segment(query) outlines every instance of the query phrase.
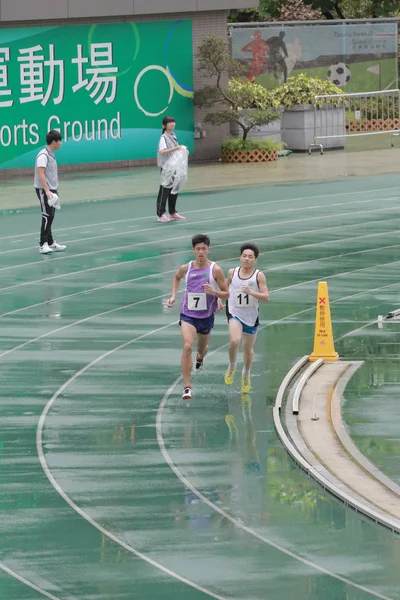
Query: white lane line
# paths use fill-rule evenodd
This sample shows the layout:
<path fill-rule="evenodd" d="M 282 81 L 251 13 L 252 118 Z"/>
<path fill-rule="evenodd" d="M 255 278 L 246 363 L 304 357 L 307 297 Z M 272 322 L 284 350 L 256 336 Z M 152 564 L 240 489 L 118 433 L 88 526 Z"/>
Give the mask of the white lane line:
<path fill-rule="evenodd" d="M 165 330 L 178 322 L 174 322 L 126 342 L 100 356 L 77 372 L 65 383 L 58 389 L 46 405 L 39 420 L 36 437 L 37 451 L 41 465 L 49 481 L 64 500 L 83 518 L 102 533 L 113 541 L 133 554 L 169 575 L 190 586 L 212 597 L 222 600 L 227 600 L 210 591 L 201 587 L 154 561 L 134 548 L 130 546 L 100 525 L 86 513 L 74 502 L 57 482 L 48 466 L 43 450 L 43 431 L 46 418 L 49 411 L 57 399 L 71 383 L 77 379 L 89 369 L 114 353 L 158 332 Z M 212 508 L 222 514 L 239 528 L 289 556 L 317 570 L 333 577 L 356 588 L 366 592 L 382 600 L 395 600 L 371 590 L 354 582 L 323 568 L 292 552 L 259 534 L 236 519 L 209 501 L 193 486 L 187 482 L 189 488 Z M 333 303 L 366 294 L 370 292 L 388 288 L 400 284 L 396 283 L 340 298 L 332 302 Z M 314 305 L 310 308 L 302 310 L 263 326 L 262 328 L 274 325 L 314 309 Z M 181 378 L 180 376 L 170 388 L 163 400 L 170 395 Z M 158 429 L 160 425 L 159 409 L 157 416 L 157 437 L 159 436 Z M 211 353 L 212 355 L 229 344 L 226 344 Z"/>
<path fill-rule="evenodd" d="M 171 577 L 205 594 L 218 600 L 228 600 L 228 599 L 208 589 L 203 587 L 171 570 L 162 565 L 123 541 L 103 527 L 76 504 L 57 482 L 53 476 L 47 463 L 43 450 L 43 430 L 46 417 L 50 409 L 59 396 L 75 380 L 93 366 L 118 350 L 121 350 L 132 344 L 176 325 L 177 320 L 169 324 L 151 331 L 125 343 L 99 357 L 83 368 L 74 375 L 62 386 L 57 391 L 47 403 L 40 417 L 36 435 L 36 443 L 38 456 L 42 467 L 50 483 L 68 505 L 85 520 L 103 534 L 114 542 L 119 545 L 132 554 Z"/>
<path fill-rule="evenodd" d="M 39 341 L 52 335 L 70 328 L 97 318 L 133 307 L 141 304 L 168 297 L 170 293 L 165 294 L 120 306 L 79 320 L 46 333 L 22 343 L 10 349 L 0 353 L 0 358 L 4 357 L 35 342 Z M 321 278 L 317 278 L 294 284 L 270 291 L 271 295 L 276 294 L 281 291 L 296 288 L 311 283 L 317 282 Z M 162 277 L 169 273 L 173 273 L 174 270 L 148 275 L 137 278 L 130 281 L 136 281 L 156 277 Z M 353 270 L 339 273 L 327 277 L 324 279 L 332 278 L 344 275 L 352 274 L 359 270 Z M 380 264 L 369 267 L 364 267 L 360 270 L 379 268 L 384 265 Z M 2 313 L 1 317 L 21 311 L 25 309 L 18 309 L 9 313 Z M 314 259 L 304 262 L 313 262 L 333 257 L 325 257 L 321 259 Z M 109 284 L 109 287 L 115 286 L 119 284 Z M 87 292 L 79 292 L 83 294 Z"/>
<path fill-rule="evenodd" d="M 129 304 L 117 307 L 116 308 L 101 312 L 91 316 L 81 319 L 69 324 L 50 331 L 35 338 L 33 338 L 10 349 L 0 353 L 0 359 L 10 354 L 31 344 L 72 327 L 77 326 L 97 318 L 140 305 L 144 304 L 170 296 L 170 293 L 167 294 L 159 295 Z"/>
<path fill-rule="evenodd" d="M 172 459 L 166 448 L 162 432 L 162 422 L 163 412 L 170 397 L 175 388 L 182 380 L 182 376 L 179 376 L 166 392 L 161 402 L 157 412 L 156 425 L 157 438 L 161 452 L 166 462 L 180 481 L 208 506 L 223 517 L 231 522 L 238 528 L 244 531 L 262 542 L 316 570 L 332 577 L 373 596 L 382 600 L 394 600 L 374 590 L 361 585 L 331 571 L 298 555 L 247 526 L 241 521 L 212 502 L 197 489 L 183 474 L 175 464 Z M 362 292 L 345 296 L 330 303 L 332 304 L 392 287 L 400 285 L 400 282 L 370 289 Z M 314 305 L 312 308 L 303 310 L 282 319 L 264 325 L 259 329 L 263 329 L 277 324 L 285 320 L 314 309 Z M 227 347 L 230 343 L 226 343 L 209 353 L 209 357 Z"/>
<path fill-rule="evenodd" d="M 322 204 L 318 204 L 296 208 L 290 207 L 275 211 L 269 214 L 270 217 L 284 213 L 288 213 L 303 212 L 307 210 L 311 210 L 324 209 L 328 210 L 333 207 L 344 206 L 348 206 L 349 202 L 339 202 L 331 205 Z M 84 242 L 89 242 L 95 240 L 100 240 L 112 237 L 124 236 L 128 235 L 126 231 L 121 231 L 117 233 L 103 234 L 82 239 L 81 237 L 74 240 L 69 240 L 69 244 Z M 197 222 L 196 225 L 202 224 L 205 225 L 209 223 L 216 223 L 220 221 L 228 221 L 233 219 L 237 219 L 237 215 L 230 213 L 217 219 L 213 218 L 208 218 Z M 37 246 L 30 246 L 28 247 L 1 251 L 0 255 L 16 253 L 37 248 Z M 246 212 L 239 216 L 244 218 L 251 219 L 258 216 L 265 216 L 265 210 L 259 213 L 249 213 L 247 210 L 248 205 L 246 205 Z M 366 200 L 357 200 L 351 203 L 353 207 L 356 204 L 367 204 L 376 203 L 376 198 Z M 398 200 L 400 196 L 390 196 L 387 198 L 383 198 L 382 201 L 387 201 Z M 155 231 L 155 227 L 153 226 L 146 229 L 141 229 L 140 234 L 150 231 Z M 86 255 L 104 251 L 106 250 L 94 250 L 96 251 L 86 252 Z M 344 214 L 364 214 L 365 210 L 358 213 L 349 212 Z M 17 268 L 21 265 L 6 267 L 9 269 Z M 39 260 L 32 263 L 24 263 L 27 264 L 34 264 L 43 262 Z M 395 205 L 386 209 L 397 208 L 397 203 Z M 335 217 L 335 214 L 328 214 L 327 217 Z M 81 231 L 80 234 L 87 233 L 91 233 L 88 231 Z M 82 254 L 75 254 L 71 256 L 82 256 Z M 121 246 L 121 248 L 128 248 L 131 246 Z M 67 255 L 63 260 L 72 257 Z M 274 221 L 267 224 L 273 226 Z M 111 248 L 112 249 L 119 248 L 119 246 Z M 102 231 L 109 231 L 107 228 Z M 370 213 L 376 211 L 366 211 Z M 189 221 L 186 225 L 191 225 Z M 172 224 L 165 226 L 168 228 Z"/>
<path fill-rule="evenodd" d="M 169 274 L 174 273 L 175 269 L 172 270 L 143 276 L 109 284 L 58 297 L 54 299 L 44 301 L 4 313 L 0 314 L 0 318 L 19 313 L 29 309 L 34 308 L 59 301 L 76 297 L 98 291 L 108 289 L 135 282 L 153 278 Z M 276 270 L 280 270 L 288 266 L 294 266 L 297 264 L 306 264 L 323 260 L 345 256 L 345 253 L 340 255 L 328 256 L 290 264 L 271 268 L 263 271 L 267 273 Z M 289 248 L 290 250 L 313 246 L 314 245 L 321 245 L 340 242 L 342 239 L 325 242 L 319 242 L 315 244 L 308 244 Z M 387 235 L 387 231 L 380 234 L 371 234 L 368 236 L 357 236 L 353 238 L 343 238 L 343 240 L 350 240 L 374 236 Z M 384 248 L 391 248 L 392 246 L 382 247 L 355 252 L 356 254 L 375 251 L 376 252 Z M 268 254 L 278 253 L 287 250 L 287 248 L 259 253 L 260 256 Z M 232 257 L 219 261 L 219 264 L 233 260 L 237 257 Z M 240 244 L 240 240 L 222 245 L 223 247 L 234 244 Z M 163 255 L 166 256 L 171 256 L 185 252 L 187 250 Z M 158 257 L 151 257 L 148 259 L 139 259 L 131 262 L 138 262 L 144 260 L 150 260 L 150 258 L 160 258 Z M 379 265 L 368 267 L 364 267 L 364 269 L 375 268 Z M 353 271 L 348 272 L 342 272 L 341 274 L 353 273 Z M 309 282 L 318 281 L 318 279 L 309 280 Z M 387 263 L 382 266 L 385 266 L 392 263 Z M 330 278 L 337 275 L 333 275 L 326 278 Z M 31 284 L 31 282 L 27 282 L 27 286 Z M 37 281 L 46 281 L 44 279 Z M 304 285 L 301 283 L 295 285 Z"/>
<path fill-rule="evenodd" d="M 284 213 L 290 213 L 303 212 L 307 210 L 325 209 L 328 210 L 334 207 L 344 206 L 348 207 L 349 203 L 348 201 L 327 205 L 312 205 L 295 208 L 293 207 L 277 210 L 269 214 L 270 217 Z M 69 240 L 69 244 L 92 241 L 100 239 L 106 239 L 112 237 L 127 236 L 126 230 L 121 232 L 106 235 L 102 234 L 95 236 Z M 218 219 L 212 218 L 207 218 L 196 223 L 198 224 L 205 224 L 236 219 L 237 215 L 230 213 Z M 38 245 L 21 248 L 1 251 L 0 255 L 12 254 L 37 248 Z M 245 205 L 246 212 L 239 216 L 250 219 L 257 216 L 265 216 L 265 210 L 259 213 L 249 213 L 247 209 L 249 205 Z M 352 202 L 352 207 L 356 204 L 368 204 L 378 202 L 375 198 L 359 200 Z M 382 199 L 385 201 L 397 201 L 400 196 L 393 196 Z M 141 229 L 140 233 L 155 231 L 155 226 L 145 229 Z M 80 235 L 86 233 L 91 233 L 88 231 L 81 231 Z M 20 265 L 15 265 L 7 268 L 16 268 Z M 396 203 L 393 208 L 398 208 Z M 261 204 L 268 204 L 267 201 Z M 42 263 L 40 260 L 35 263 Z M 107 231 L 110 229 L 105 229 L 102 231 Z M 81 256 L 77 254 L 71 256 Z M 332 217 L 336 215 L 327 215 Z M 347 214 L 353 214 L 352 212 Z M 70 256 L 64 258 L 70 258 Z M 166 226 L 170 227 L 171 225 Z"/>
<path fill-rule="evenodd" d="M 398 191 L 398 187 L 392 187 L 388 188 L 381 188 L 331 194 L 323 194 L 312 196 L 307 196 L 281 199 L 277 200 L 265 201 L 250 203 L 246 204 L 246 207 L 266 204 L 267 205 L 279 203 L 296 202 L 304 200 L 350 196 L 361 194 L 376 193 Z M 139 217 L 103 222 L 88 224 L 84 225 L 89 228 L 112 224 L 126 223 L 131 221 L 154 220 L 154 216 Z M 192 214 L 237 208 L 241 204 L 235 204 L 227 205 L 209 208 L 198 209 L 186 211 L 186 214 Z M 3 237 L 0 238 L 0 241 L 12 239 L 16 237 L 37 236 L 37 232 L 23 234 Z M 80 229 L 83 225 L 79 225 L 70 227 L 58 229 L 57 232 L 62 232 Z M 232 189 L 224 190 L 214 190 L 214 193 L 220 193 L 232 191 Z M 264 186 L 254 186 L 260 188 Z"/>
<path fill-rule="evenodd" d="M 36 585 L 14 571 L 12 570 L 4 564 L 0 562 L 0 569 L 12 577 L 16 579 L 25 585 L 36 591 L 40 594 L 52 600 L 60 600 L 60 598 L 55 596 Z"/>
<path fill-rule="evenodd" d="M 376 209 L 368 211 L 357 211 L 341 213 L 333 215 L 324 215 L 316 217 L 307 217 L 299 219 L 281 221 L 268 224 L 257 223 L 256 225 L 244 226 L 240 226 L 240 231 L 263 227 L 267 228 L 282 225 L 296 224 L 309 221 L 327 220 L 331 218 L 354 216 L 360 214 L 367 215 L 395 210 L 400 211 L 400 206 L 386 208 Z M 159 239 L 148 241 L 135 243 L 123 246 L 106 248 L 79 254 L 66 255 L 62 257 L 51 259 L 52 261 L 57 262 L 61 260 L 67 260 L 101 254 L 107 252 L 120 251 L 134 248 L 140 246 L 141 248 L 146 246 L 157 245 L 159 246 L 165 242 L 170 243 L 174 241 L 178 241 L 189 238 L 187 233 L 184 235 L 173 238 Z M 115 262 L 113 265 L 103 265 L 101 266 L 52 277 L 47 279 L 35 280 L 31 282 L 26 282 L 18 285 L 29 285 L 37 281 L 43 281 L 95 270 L 107 267 L 115 266 Z M 0 272 L 10 271 L 38 264 L 42 264 L 42 260 L 27 263 L 23 263 L 0 268 Z M 209 232 L 210 237 L 224 233 L 237 232 L 238 227 L 218 230 Z M 17 286 L 10 286 L 12 287 L 1 288 L 0 291 L 10 289 Z M 363 223 L 356 223 L 351 225 L 360 227 Z"/>
<path fill-rule="evenodd" d="M 77 325 L 90 321 L 94 319 L 149 302 L 162 299 L 169 296 L 171 294 L 167 293 L 166 294 L 160 295 L 150 298 L 114 308 L 79 320 L 46 333 L 22 343 L 10 349 L 0 353 L 0 358 L 4 357 L 31 344 Z M 316 278 L 288 286 L 282 287 L 271 291 L 270 294 L 273 295 L 284 290 L 300 287 L 307 284 L 316 282 L 320 280 L 320 278 Z M 333 278 L 354 273 L 360 270 L 366 270 L 375 268 L 379 268 L 384 265 L 379 264 L 371 267 L 364 267 L 361 269 L 339 273 L 326 277 L 325 279 Z M 169 272 L 163 272 L 160 274 L 156 274 L 144 276 L 137 279 L 146 279 L 150 277 L 161 277 Z M 313 259 L 307 262 L 315 262 L 315 260 L 325 260 L 323 259 Z M 24 309 L 17 309 L 17 311 L 11 311 L 14 313 Z M 110 284 L 110 286 L 117 285 L 115 284 Z M 5 316 L 6 313 L 0 316 Z M 182 289 L 179 293 L 182 293 Z M 171 273 L 175 271 L 170 271 Z M 307 311 L 311 309 L 306 309 Z"/>

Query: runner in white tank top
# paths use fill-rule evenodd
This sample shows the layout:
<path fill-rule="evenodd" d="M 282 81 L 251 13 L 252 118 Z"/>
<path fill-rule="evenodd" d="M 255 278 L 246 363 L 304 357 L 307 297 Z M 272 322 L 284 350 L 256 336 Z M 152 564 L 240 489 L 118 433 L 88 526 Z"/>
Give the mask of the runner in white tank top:
<path fill-rule="evenodd" d="M 260 291 L 258 283 L 258 276 L 260 271 L 256 268 L 248 278 L 238 275 L 242 267 L 236 267 L 233 272 L 230 278 L 229 291 L 229 298 L 227 306 L 228 312 L 230 316 L 235 318 L 244 325 L 250 328 L 254 328 L 258 327 L 259 321 L 259 300 L 249 294 L 246 294 L 242 289 L 244 285 L 248 285 L 253 291 L 258 292 Z"/>
<path fill-rule="evenodd" d="M 257 335 L 259 323 L 259 303 L 269 301 L 269 295 L 265 275 L 255 267 L 259 253 L 259 248 L 254 244 L 246 243 L 241 246 L 241 266 L 230 270 L 228 275 L 229 297 L 226 308 L 230 334 L 229 355 L 229 365 L 225 375 L 225 385 L 233 385 L 235 376 L 239 346 L 242 340 L 244 365 L 242 375 L 242 393 L 246 394 L 250 392 L 251 386 L 250 372 L 254 354 L 254 346 Z"/>

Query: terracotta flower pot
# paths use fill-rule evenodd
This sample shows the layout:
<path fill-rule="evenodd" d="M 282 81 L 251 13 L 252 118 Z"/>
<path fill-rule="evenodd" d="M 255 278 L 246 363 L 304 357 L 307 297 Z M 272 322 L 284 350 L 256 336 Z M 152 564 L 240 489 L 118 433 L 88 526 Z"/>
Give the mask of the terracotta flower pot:
<path fill-rule="evenodd" d="M 269 152 L 268 150 L 257 149 L 250 152 L 246 151 L 234 150 L 222 150 L 222 161 L 225 163 L 255 163 L 275 161 L 278 159 L 278 152 L 276 151 Z"/>

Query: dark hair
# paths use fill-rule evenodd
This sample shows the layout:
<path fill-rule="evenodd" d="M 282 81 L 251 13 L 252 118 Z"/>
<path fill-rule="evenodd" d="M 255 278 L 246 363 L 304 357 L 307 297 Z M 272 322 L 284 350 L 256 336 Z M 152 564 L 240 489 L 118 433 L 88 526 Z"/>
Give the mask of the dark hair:
<path fill-rule="evenodd" d="M 245 250 L 249 250 L 253 251 L 256 259 L 258 258 L 259 254 L 259 250 L 258 246 L 252 243 L 245 243 L 241 246 L 240 251 L 240 255 L 242 255 Z"/>
<path fill-rule="evenodd" d="M 198 234 L 192 237 L 192 246 L 194 249 L 196 245 L 204 243 L 205 245 L 210 246 L 210 238 L 206 235 L 202 234 Z"/>
<path fill-rule="evenodd" d="M 163 132 L 167 131 L 166 130 L 166 126 L 170 123 L 176 123 L 175 117 L 167 116 L 163 118 L 162 125 Z"/>
<path fill-rule="evenodd" d="M 56 130 L 50 130 L 46 136 L 46 144 L 50 146 L 53 142 L 57 142 L 62 140 L 62 137 L 60 132 Z"/>

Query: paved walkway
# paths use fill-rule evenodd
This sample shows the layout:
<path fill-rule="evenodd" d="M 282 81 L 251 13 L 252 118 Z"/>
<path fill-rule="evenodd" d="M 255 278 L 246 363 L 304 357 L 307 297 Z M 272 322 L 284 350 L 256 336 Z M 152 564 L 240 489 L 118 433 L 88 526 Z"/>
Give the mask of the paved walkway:
<path fill-rule="evenodd" d="M 183 193 L 257 185 L 262 185 L 311 181 L 338 180 L 345 178 L 394 173 L 398 173 L 400 161 L 400 148 L 390 148 L 390 141 L 377 136 L 374 140 L 362 141 L 364 137 L 353 140 L 346 151 L 327 151 L 322 157 L 318 152 L 312 155 L 304 154 L 293 154 L 287 157 L 283 157 L 274 163 L 234 165 L 226 165 L 219 162 L 206 164 L 191 165 L 189 180 Z M 159 184 L 159 173 L 155 167 L 70 173 L 61 175 L 60 194 L 63 204 L 69 202 L 94 201 L 118 198 L 130 198 L 156 195 Z M 6 210 L 37 206 L 37 200 L 32 188 L 32 178 L 13 178 L 0 182 L 0 210 Z"/>

